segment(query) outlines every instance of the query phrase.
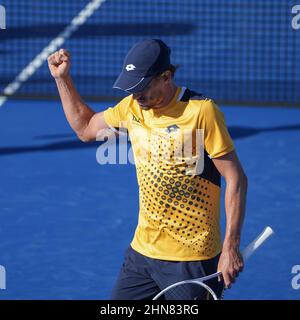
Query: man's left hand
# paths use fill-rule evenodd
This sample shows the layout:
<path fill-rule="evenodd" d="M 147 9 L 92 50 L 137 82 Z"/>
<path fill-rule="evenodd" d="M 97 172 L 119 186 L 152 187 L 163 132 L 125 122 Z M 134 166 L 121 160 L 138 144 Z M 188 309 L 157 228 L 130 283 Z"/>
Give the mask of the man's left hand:
<path fill-rule="evenodd" d="M 218 271 L 222 271 L 222 277 L 224 282 L 225 288 L 230 288 L 233 283 L 234 283 L 240 272 L 242 272 L 244 265 L 243 258 L 238 248 L 230 247 L 223 247 L 223 249 L 219 260 L 218 267 Z"/>

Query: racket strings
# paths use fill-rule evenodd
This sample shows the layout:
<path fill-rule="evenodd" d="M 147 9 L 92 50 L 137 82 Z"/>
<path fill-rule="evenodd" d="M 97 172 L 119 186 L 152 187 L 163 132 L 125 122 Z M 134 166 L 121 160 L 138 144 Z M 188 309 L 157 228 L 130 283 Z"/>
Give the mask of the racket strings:
<path fill-rule="evenodd" d="M 205 288 L 199 284 L 193 283 L 186 283 L 188 284 L 183 284 L 172 288 L 165 292 L 163 298 L 165 300 L 214 300 L 214 299 L 210 292 Z"/>
<path fill-rule="evenodd" d="M 223 299 L 224 288 L 224 284 L 222 281 L 220 282 L 215 279 L 204 282 L 190 282 L 182 283 L 176 286 L 173 286 L 166 290 L 157 300 L 218 300 Z"/>

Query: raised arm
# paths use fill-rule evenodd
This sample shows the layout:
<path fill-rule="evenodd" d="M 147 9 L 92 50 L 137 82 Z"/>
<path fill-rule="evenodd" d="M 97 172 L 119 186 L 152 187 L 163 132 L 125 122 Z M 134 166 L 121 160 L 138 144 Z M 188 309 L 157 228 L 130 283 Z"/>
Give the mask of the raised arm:
<path fill-rule="evenodd" d="M 103 129 L 108 128 L 108 126 L 104 120 L 103 112 L 97 113 L 84 103 L 74 85 L 70 73 L 70 66 L 71 62 L 70 55 L 66 50 L 61 49 L 48 57 L 48 64 L 51 74 L 55 79 L 61 100 L 66 117 L 70 125 L 80 139 L 85 142 L 95 140 L 98 132 Z"/>
<path fill-rule="evenodd" d="M 243 170 L 235 151 L 231 152 L 218 158 L 213 159 L 214 164 L 220 173 L 225 179 L 226 183 L 225 199 L 226 221 L 226 230 L 223 244 L 222 253 L 219 260 L 218 271 L 221 271 L 224 279 L 225 287 L 229 288 L 243 268 L 243 260 L 239 250 L 241 234 L 245 211 L 247 187 L 247 178 Z"/>

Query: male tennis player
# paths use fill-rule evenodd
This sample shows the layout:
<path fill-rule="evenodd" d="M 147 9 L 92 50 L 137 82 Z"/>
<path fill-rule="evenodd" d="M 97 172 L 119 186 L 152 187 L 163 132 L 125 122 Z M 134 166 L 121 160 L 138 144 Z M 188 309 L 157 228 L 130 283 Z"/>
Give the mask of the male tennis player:
<path fill-rule="evenodd" d="M 55 79 L 67 119 L 73 129 L 83 142 L 95 140 L 99 131 L 109 128 L 115 130 L 122 127 L 128 130 L 133 145 L 140 195 L 140 205 L 139 220 L 132 243 L 126 252 L 125 259 L 112 294 L 112 299 L 152 299 L 160 290 L 177 281 L 201 277 L 221 270 L 225 287 L 229 288 L 243 267 L 243 261 L 239 249 L 245 206 L 247 186 L 247 179 L 235 151 L 234 146 L 226 127 L 223 115 L 213 100 L 190 90 L 176 85 L 173 77 L 176 69 L 170 62 L 170 49 L 162 40 L 150 39 L 138 43 L 132 47 L 125 58 L 123 68 L 114 86 L 129 93 L 127 97 L 123 99 L 114 107 L 99 113 L 95 112 L 85 104 L 74 87 L 69 71 L 70 67 L 70 55 L 64 48 L 49 56 L 48 62 L 51 73 Z M 192 153 L 190 157 L 183 156 L 175 162 L 171 151 L 182 136 L 180 132 L 186 129 L 191 131 L 202 130 L 203 134 L 204 160 L 203 170 L 199 173 L 190 170 L 191 158 L 199 159 L 199 154 Z M 225 202 L 226 216 L 226 233 L 222 244 L 220 229 L 220 175 L 225 178 L 226 184 Z M 149 151 L 144 138 L 152 135 L 156 137 L 151 143 L 150 147 L 153 157 L 147 162 L 143 157 L 145 148 Z M 209 284 L 215 292 L 220 292 L 224 283 L 218 279 Z M 185 299 L 200 299 L 205 298 L 200 295 L 180 298 Z M 167 151 L 172 154 L 169 158 L 163 157 Z"/>

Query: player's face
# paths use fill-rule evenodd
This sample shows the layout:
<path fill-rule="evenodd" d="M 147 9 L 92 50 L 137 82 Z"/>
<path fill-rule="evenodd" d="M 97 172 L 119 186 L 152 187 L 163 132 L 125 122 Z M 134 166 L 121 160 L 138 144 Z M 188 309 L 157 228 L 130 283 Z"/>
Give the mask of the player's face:
<path fill-rule="evenodd" d="M 137 93 L 133 94 L 133 98 L 137 101 L 139 105 L 142 109 L 147 110 L 151 108 L 159 108 L 163 102 L 165 98 L 166 83 L 163 78 L 162 76 L 157 76 L 159 77 L 154 78 L 144 90 L 144 91 Z"/>

